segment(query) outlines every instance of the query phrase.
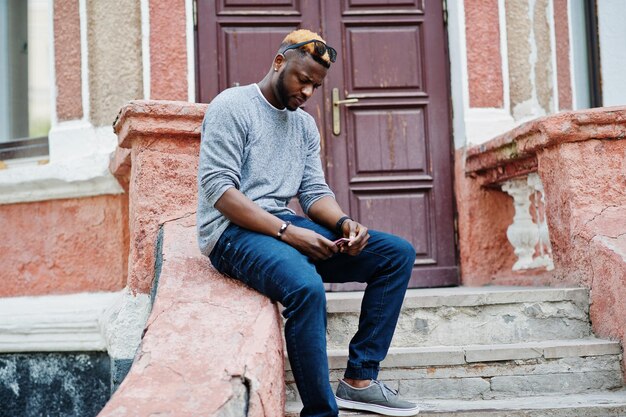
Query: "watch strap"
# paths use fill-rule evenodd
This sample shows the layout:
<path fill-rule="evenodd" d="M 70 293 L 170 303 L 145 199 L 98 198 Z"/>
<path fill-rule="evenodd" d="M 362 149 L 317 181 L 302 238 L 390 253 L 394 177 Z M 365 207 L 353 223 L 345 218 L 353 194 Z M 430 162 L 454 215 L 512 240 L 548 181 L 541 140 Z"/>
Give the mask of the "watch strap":
<path fill-rule="evenodd" d="M 347 220 L 354 220 L 349 216 L 343 216 L 337 221 L 335 230 L 336 230 L 337 233 L 341 235 L 342 233 L 342 229 L 343 223 Z"/>

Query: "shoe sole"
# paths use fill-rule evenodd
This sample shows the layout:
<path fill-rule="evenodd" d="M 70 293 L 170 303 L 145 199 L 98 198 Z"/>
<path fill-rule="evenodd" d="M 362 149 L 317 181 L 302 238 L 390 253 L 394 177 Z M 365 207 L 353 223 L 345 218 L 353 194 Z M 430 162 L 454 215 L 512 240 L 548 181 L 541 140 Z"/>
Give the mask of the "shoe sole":
<path fill-rule="evenodd" d="M 369 411 L 388 416 L 401 417 L 407 417 L 417 415 L 419 412 L 419 407 L 415 407 L 410 409 L 404 409 L 392 408 L 374 404 L 370 404 L 342 399 L 335 396 L 336 401 L 339 407 L 345 409 Z"/>

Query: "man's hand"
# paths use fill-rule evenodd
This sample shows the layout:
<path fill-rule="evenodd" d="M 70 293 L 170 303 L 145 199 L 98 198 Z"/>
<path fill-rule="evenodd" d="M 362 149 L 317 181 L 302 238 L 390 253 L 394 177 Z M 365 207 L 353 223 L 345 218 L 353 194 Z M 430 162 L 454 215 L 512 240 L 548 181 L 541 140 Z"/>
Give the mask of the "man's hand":
<path fill-rule="evenodd" d="M 310 258 L 316 261 L 326 260 L 339 251 L 339 250 L 335 244 L 321 235 L 309 229 L 298 227 L 292 224 L 283 232 L 282 240 Z"/>
<path fill-rule="evenodd" d="M 346 253 L 352 256 L 358 256 L 367 244 L 370 236 L 368 232 L 368 228 L 353 220 L 347 219 L 342 225 L 343 237 L 351 239 L 349 243 L 342 246 L 340 250 L 342 253 Z"/>

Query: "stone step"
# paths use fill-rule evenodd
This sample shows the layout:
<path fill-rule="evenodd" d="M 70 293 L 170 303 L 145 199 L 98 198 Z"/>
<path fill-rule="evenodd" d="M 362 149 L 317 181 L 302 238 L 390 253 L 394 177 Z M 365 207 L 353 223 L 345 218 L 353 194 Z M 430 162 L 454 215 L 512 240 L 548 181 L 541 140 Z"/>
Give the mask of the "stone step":
<path fill-rule="evenodd" d="M 626 391 L 620 390 L 595 393 L 546 396 L 538 397 L 534 396 L 495 400 L 413 400 L 420 405 L 421 409 L 419 416 L 456 417 L 593 417 L 611 417 L 626 416 Z M 298 402 L 287 402 L 285 410 L 285 417 L 297 417 L 302 405 Z M 377 414 L 356 412 L 347 410 L 341 410 L 338 416 L 367 417 L 381 417 Z"/>
<path fill-rule="evenodd" d="M 424 289 L 411 289 L 407 293 L 392 344 L 397 347 L 426 346 L 455 346 L 473 344 L 513 343 L 554 339 L 577 339 L 591 336 L 588 312 L 588 290 L 580 288 L 492 287 L 463 287 Z M 327 293 L 328 329 L 328 348 L 346 348 L 357 328 L 362 292 Z"/>
<path fill-rule="evenodd" d="M 554 340 L 513 344 L 446 346 L 410 348 L 391 348 L 387 358 L 381 364 L 380 379 L 405 396 L 427 399 L 456 399 L 471 400 L 504 398 L 562 393 L 580 393 L 618 388 L 622 387 L 620 343 L 593 338 L 575 340 Z M 335 381 L 342 377 L 347 358 L 347 350 L 329 350 L 330 380 Z M 297 390 L 287 361 L 286 380 L 288 401 L 298 399 Z"/>

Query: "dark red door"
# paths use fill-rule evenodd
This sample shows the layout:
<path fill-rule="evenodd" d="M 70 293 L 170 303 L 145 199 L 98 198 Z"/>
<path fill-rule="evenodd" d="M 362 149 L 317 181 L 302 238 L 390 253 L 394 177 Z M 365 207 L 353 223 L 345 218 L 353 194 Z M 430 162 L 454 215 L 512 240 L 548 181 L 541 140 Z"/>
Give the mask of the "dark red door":
<path fill-rule="evenodd" d="M 441 1 L 401 0 L 327 0 L 321 1 L 271 0 L 251 2 L 247 0 L 198 1 L 199 101 L 208 102 L 223 88 L 259 81 L 268 70 L 277 47 L 286 33 L 298 27 L 309 28 L 320 33 L 340 53 L 337 62 L 330 70 L 321 93 L 317 92 L 305 107 L 316 119 L 322 136 L 323 156 L 328 180 L 343 208 L 368 227 L 397 234 L 412 242 L 418 252 L 411 282 L 411 287 L 433 287 L 459 284 L 454 241 L 451 144 L 446 51 Z M 356 103 L 333 106 L 333 89 L 336 100 L 359 99 Z M 335 290 L 356 289 L 358 285 L 347 284 L 331 288 Z"/>

